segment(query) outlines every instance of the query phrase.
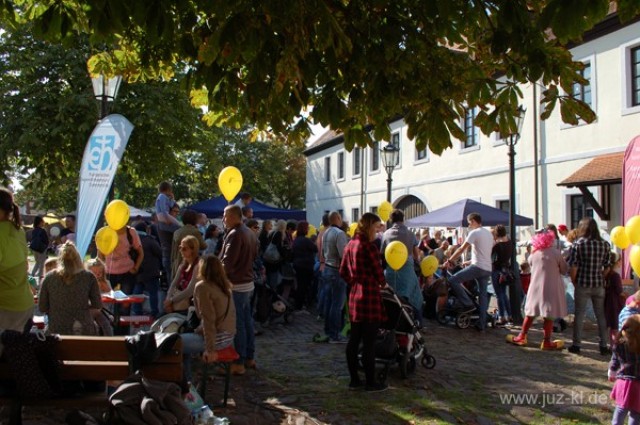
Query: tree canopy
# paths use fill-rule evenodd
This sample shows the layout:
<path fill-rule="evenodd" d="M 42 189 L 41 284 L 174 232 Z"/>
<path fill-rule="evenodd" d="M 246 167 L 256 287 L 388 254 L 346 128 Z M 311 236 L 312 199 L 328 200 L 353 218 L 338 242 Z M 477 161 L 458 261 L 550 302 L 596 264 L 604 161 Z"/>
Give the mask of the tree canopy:
<path fill-rule="evenodd" d="M 419 150 L 426 147 L 437 153 L 451 145 L 451 135 L 462 140 L 464 133 L 459 126 L 466 107 L 480 107 L 477 123 L 484 133 L 516 131 L 514 118 L 521 96 L 518 84 L 532 82 L 542 85 L 542 118 L 546 118 L 558 104 L 564 121 L 577 123 L 578 119 L 590 121 L 596 118 L 587 105 L 569 96 L 573 83 L 587 83 L 578 73 L 581 64 L 573 61 L 566 47 L 610 12 L 610 2 L 623 20 L 640 14 L 640 2 L 597 0 L 309 0 L 303 1 L 261 0 L 217 1 L 203 0 L 0 0 L 0 18 L 9 23 L 24 19 L 32 21 L 39 36 L 68 43 L 80 34 L 87 34 L 95 52 L 89 63 L 93 73 L 122 74 L 130 81 L 170 78 L 177 68 L 187 71 L 186 87 L 193 89 L 194 102 L 207 105 L 209 123 L 239 128 L 250 125 L 256 132 L 266 130 L 295 140 L 309 136 L 309 120 L 344 133 L 347 148 L 372 142 L 367 125 L 373 125 L 375 140 L 389 140 L 388 119 L 402 114 Z M 303 113 L 312 106 L 309 117 Z"/>
<path fill-rule="evenodd" d="M 263 140 L 250 143 L 247 129 L 210 128 L 202 122 L 202 110 L 193 107 L 187 92 L 181 86 L 182 74 L 176 72 L 170 81 L 129 82 L 122 85 L 112 111 L 126 116 L 135 126 L 114 182 L 116 196 L 138 207 L 153 206 L 157 184 L 164 180 L 174 181 L 178 198 L 185 203 L 209 198 L 217 193 L 217 175 L 223 167 L 233 164 L 241 169 L 245 177 L 244 190 L 250 191 L 257 199 L 285 207 L 301 207 L 304 203 L 304 160 L 301 143 L 268 143 Z M 81 36 L 64 46 L 34 39 L 28 25 L 0 33 L 0 124 L 0 183 L 7 184 L 11 177 L 19 177 L 24 188 L 19 195 L 22 202 L 35 201 L 37 207 L 52 211 L 67 212 L 75 210 L 80 165 L 85 145 L 98 119 L 98 111 L 87 69 L 90 47 L 85 36 Z"/>

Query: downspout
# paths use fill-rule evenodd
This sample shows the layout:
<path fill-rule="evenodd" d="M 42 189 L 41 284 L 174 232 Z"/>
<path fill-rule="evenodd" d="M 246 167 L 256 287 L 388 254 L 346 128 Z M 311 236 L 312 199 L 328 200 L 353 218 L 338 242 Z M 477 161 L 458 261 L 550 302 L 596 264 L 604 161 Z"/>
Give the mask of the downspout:
<path fill-rule="evenodd" d="M 539 219 L 539 169 L 538 146 L 538 121 L 539 123 L 538 111 L 537 86 L 535 82 L 533 85 L 533 113 L 534 121 L 533 132 L 534 154 L 534 228 L 536 229 L 540 228 Z"/>

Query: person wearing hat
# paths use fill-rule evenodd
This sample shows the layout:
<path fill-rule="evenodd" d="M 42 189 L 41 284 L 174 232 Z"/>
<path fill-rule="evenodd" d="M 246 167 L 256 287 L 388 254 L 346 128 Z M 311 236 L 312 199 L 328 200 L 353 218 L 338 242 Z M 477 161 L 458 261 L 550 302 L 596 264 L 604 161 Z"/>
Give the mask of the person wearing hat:
<path fill-rule="evenodd" d="M 560 224 L 557 226 L 557 230 L 559 235 L 559 240 L 566 242 L 567 240 L 567 236 L 569 232 L 569 231 L 568 227 L 564 224 Z"/>

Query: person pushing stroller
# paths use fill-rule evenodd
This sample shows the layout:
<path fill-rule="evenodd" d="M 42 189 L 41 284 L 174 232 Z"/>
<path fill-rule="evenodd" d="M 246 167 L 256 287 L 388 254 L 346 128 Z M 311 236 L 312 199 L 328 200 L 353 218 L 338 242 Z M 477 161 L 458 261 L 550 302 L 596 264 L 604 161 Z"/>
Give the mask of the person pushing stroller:
<path fill-rule="evenodd" d="M 470 265 L 457 272 L 449 279 L 449 283 L 455 295 L 462 305 L 462 312 L 472 312 L 475 308 L 474 303 L 462 286 L 463 282 L 476 279 L 478 283 L 479 303 L 479 321 L 477 325 L 478 330 L 484 330 L 487 322 L 487 313 L 488 303 L 487 290 L 488 284 L 491 278 L 492 266 L 491 255 L 493 244 L 493 237 L 490 231 L 482 227 L 482 219 L 479 213 L 471 213 L 467 216 L 468 226 L 470 231 L 465 241 L 452 255 L 443 265 L 447 268 L 452 268 L 455 264 L 455 260 L 458 258 L 470 247 L 472 248 L 472 255 Z"/>

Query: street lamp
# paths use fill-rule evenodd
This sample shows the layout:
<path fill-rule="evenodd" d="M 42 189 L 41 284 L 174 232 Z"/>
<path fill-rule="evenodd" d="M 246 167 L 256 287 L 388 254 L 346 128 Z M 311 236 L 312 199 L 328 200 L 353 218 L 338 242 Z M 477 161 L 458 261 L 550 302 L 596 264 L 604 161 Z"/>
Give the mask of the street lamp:
<path fill-rule="evenodd" d="M 510 148 L 508 153 L 509 159 L 509 222 L 510 238 L 512 246 L 511 263 L 514 279 L 513 284 L 509 286 L 509 294 L 512 318 L 516 323 L 520 323 L 523 319 L 521 311 L 521 307 L 523 291 L 519 275 L 519 269 L 516 258 L 515 203 L 516 194 L 515 193 L 515 146 L 520 138 L 522 128 L 526 111 L 525 107 L 519 106 L 515 117 L 517 132 L 506 134 L 504 138 L 505 144 Z"/>
<path fill-rule="evenodd" d="M 100 120 L 104 119 L 108 114 L 109 106 L 109 102 L 114 102 L 116 98 L 122 80 L 122 76 L 117 75 L 111 78 L 107 78 L 102 74 L 91 78 L 92 80 L 93 89 L 95 98 L 100 102 Z M 114 198 L 114 186 L 113 182 L 109 190 L 108 198 L 108 202 L 111 202 Z"/>
<path fill-rule="evenodd" d="M 115 101 L 121 82 L 122 78 L 121 76 L 117 75 L 111 78 L 107 78 L 102 74 L 92 78 L 92 84 L 95 97 L 100 103 L 100 120 L 107 116 L 108 112 L 108 103 Z"/>
<path fill-rule="evenodd" d="M 399 147 L 392 143 L 388 143 L 384 148 L 380 149 L 381 154 L 381 158 L 384 166 L 387 173 L 387 201 L 391 202 L 392 174 L 395 168 L 399 163 Z"/>

